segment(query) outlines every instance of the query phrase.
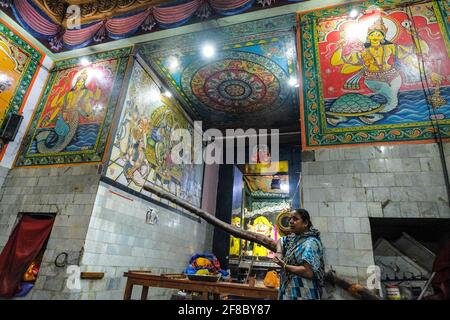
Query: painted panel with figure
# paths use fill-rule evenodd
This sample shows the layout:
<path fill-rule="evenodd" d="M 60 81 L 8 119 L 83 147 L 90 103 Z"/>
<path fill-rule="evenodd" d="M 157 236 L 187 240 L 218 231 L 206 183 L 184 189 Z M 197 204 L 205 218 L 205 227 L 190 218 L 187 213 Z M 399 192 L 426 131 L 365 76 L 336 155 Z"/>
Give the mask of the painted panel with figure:
<path fill-rule="evenodd" d="M 123 78 L 131 48 L 124 48 L 113 51 L 100 53 L 80 59 L 76 58 L 57 62 L 51 72 L 38 106 L 16 161 L 16 166 L 26 166 L 59 165 L 77 163 L 93 163 L 102 161 L 119 95 L 121 90 Z"/>
<path fill-rule="evenodd" d="M 23 38 L 11 27 L 2 20 L 0 20 L 0 128 L 3 127 L 7 114 L 11 113 L 16 114 L 21 112 L 24 104 L 40 65 L 44 59 L 44 55 Z M 4 146 L 0 141 L 0 161 L 4 152 Z"/>
<path fill-rule="evenodd" d="M 305 149 L 324 147 L 361 144 L 379 144 L 418 141 L 427 142 L 435 140 L 437 131 L 444 139 L 450 136 L 450 75 L 448 6 L 442 1 L 431 1 L 399 7 L 401 0 L 383 1 L 382 7 L 377 1 L 368 1 L 355 5 L 346 5 L 299 15 L 299 49 L 303 75 L 302 88 L 302 141 Z M 351 18 L 348 13 L 355 8 L 359 9 L 358 16 Z"/>
<path fill-rule="evenodd" d="M 125 101 L 114 142 L 106 177 L 139 192 L 143 192 L 143 186 L 147 184 L 158 186 L 178 197 L 198 207 L 201 205 L 203 166 L 191 164 L 179 164 L 172 160 L 172 149 L 180 143 L 171 140 L 171 135 L 175 129 L 188 129 L 193 138 L 193 127 L 182 112 L 180 107 L 175 99 L 162 94 L 161 90 L 149 74 L 139 63 L 135 61 Z"/>

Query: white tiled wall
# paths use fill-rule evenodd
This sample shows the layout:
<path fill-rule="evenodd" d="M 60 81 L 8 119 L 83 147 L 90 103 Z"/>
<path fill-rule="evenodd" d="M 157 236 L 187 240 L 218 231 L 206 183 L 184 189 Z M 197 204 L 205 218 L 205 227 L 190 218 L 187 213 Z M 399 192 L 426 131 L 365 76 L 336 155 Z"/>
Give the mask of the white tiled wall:
<path fill-rule="evenodd" d="M 126 281 L 122 274 L 130 269 L 137 270 L 151 270 L 154 274 L 167 273 L 182 273 L 187 266 L 191 255 L 197 252 L 210 252 L 212 241 L 212 229 L 205 221 L 199 222 L 192 214 L 193 219 L 150 203 L 101 182 L 96 199 L 92 216 L 87 234 L 82 264 L 82 271 L 88 271 L 105 272 L 105 277 L 101 280 L 82 280 L 81 299 L 123 299 L 124 290 Z M 167 299 L 171 297 L 172 290 L 150 288 L 149 299 Z M 145 224 L 145 216 L 149 208 L 156 209 L 160 221 L 155 225 Z M 133 292 L 133 298 L 140 298 L 140 289 L 139 285 Z"/>
<path fill-rule="evenodd" d="M 322 239 L 325 249 L 325 257 L 327 268 L 331 265 L 342 277 L 365 284 L 367 276 L 366 271 L 367 266 L 374 263 L 373 258 L 369 217 L 409 218 L 418 217 L 450 218 L 450 213 L 438 149 L 436 144 L 412 144 L 371 147 L 328 149 L 315 151 L 315 161 L 302 163 L 302 193 L 303 205 L 311 214 L 313 223 L 322 233 Z M 446 144 L 445 149 L 447 163 L 450 163 L 450 145 Z"/>

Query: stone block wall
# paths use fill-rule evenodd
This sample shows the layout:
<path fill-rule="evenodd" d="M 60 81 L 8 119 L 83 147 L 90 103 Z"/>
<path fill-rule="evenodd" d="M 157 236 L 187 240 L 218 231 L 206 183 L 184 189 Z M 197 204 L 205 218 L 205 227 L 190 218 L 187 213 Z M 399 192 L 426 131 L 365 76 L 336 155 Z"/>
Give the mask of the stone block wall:
<path fill-rule="evenodd" d="M 62 291 L 67 277 L 66 268 L 57 268 L 54 263 L 57 256 L 63 252 L 68 253 L 68 262 L 76 264 L 83 248 L 99 184 L 98 165 L 86 165 L 71 167 L 15 168 L 9 171 L 0 194 L 0 250 L 2 250 L 8 239 L 19 212 L 50 213 L 57 213 L 44 256 L 39 275 L 34 288 L 27 297 L 33 299 L 67 299 L 75 297 L 70 293 Z"/>
<path fill-rule="evenodd" d="M 6 177 L 9 170 L 9 168 L 4 167 L 0 166 L 0 188 L 1 188 L 4 182 Z"/>
<path fill-rule="evenodd" d="M 124 290 L 126 281 L 122 274 L 129 270 L 149 270 L 156 274 L 165 273 L 182 273 L 186 267 L 192 254 L 199 252 L 211 251 L 212 237 L 212 229 L 206 222 L 202 221 L 192 214 L 183 214 L 167 209 L 126 193 L 116 188 L 101 182 L 95 203 L 87 234 L 84 253 L 81 265 L 82 271 L 105 272 L 103 280 L 81 280 L 80 299 L 123 299 Z M 173 290 L 165 289 L 150 288 L 148 299 L 169 299 Z M 158 223 L 154 225 L 145 223 L 146 213 L 151 208 L 155 209 L 159 218 Z M 139 299 L 141 289 L 138 285 L 133 291 L 133 299 Z"/>
<path fill-rule="evenodd" d="M 325 249 L 325 261 L 327 268 L 331 265 L 342 277 L 365 284 L 367 277 L 367 266 L 374 264 L 369 217 L 400 218 L 450 218 L 450 213 L 438 149 L 436 144 L 411 144 L 409 145 L 398 145 L 329 149 L 314 151 L 314 161 L 306 161 L 302 163 L 302 194 L 303 206 L 311 213 L 313 224 L 322 232 L 322 239 Z M 450 156 L 450 146 L 448 143 L 445 147 L 445 154 Z M 448 165 L 450 162 L 450 157 L 446 156 Z"/>
<path fill-rule="evenodd" d="M 100 181 L 100 168 L 96 165 L 82 165 L 73 167 L 15 168 L 5 172 L 4 184 L 0 192 L 0 252 L 5 245 L 20 212 L 56 213 L 55 221 L 35 286 L 24 299 L 122 299 L 126 280 L 122 273 L 130 269 L 149 270 L 155 273 L 181 273 L 186 267 L 190 257 L 194 252 L 211 252 L 213 228 L 190 213 L 179 213 L 134 196 Z M 79 271 L 96 271 L 105 273 L 103 280 L 80 280 L 80 289 L 69 289 L 68 283 L 71 272 L 67 267 L 69 265 L 81 265 Z M 204 209 L 213 212 L 210 207 L 214 205 L 216 192 L 212 186 L 217 185 L 217 169 L 205 171 L 209 186 L 208 195 L 204 197 Z M 149 292 L 149 299 L 168 299 L 171 294 L 171 290 L 155 289 Z M 156 209 L 160 220 L 157 225 L 145 224 L 146 212 L 151 208 Z M 59 268 L 55 264 L 55 259 L 63 252 L 68 253 L 67 265 Z M 132 298 L 137 298 L 140 294 L 137 289 Z"/>

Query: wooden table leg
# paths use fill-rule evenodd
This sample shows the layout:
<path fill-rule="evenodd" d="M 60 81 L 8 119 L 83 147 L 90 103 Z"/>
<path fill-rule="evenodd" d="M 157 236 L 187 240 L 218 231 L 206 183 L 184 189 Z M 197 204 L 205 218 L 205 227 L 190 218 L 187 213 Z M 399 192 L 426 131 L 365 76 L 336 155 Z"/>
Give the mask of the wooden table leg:
<path fill-rule="evenodd" d="M 207 291 L 203 291 L 205 292 L 202 292 L 202 297 L 201 295 L 202 298 L 200 299 L 204 300 L 208 300 L 209 296 L 209 293 Z"/>
<path fill-rule="evenodd" d="M 141 300 L 147 300 L 149 287 L 147 286 L 143 286 L 141 296 Z"/>
<path fill-rule="evenodd" d="M 130 300 L 131 298 L 133 288 L 133 284 L 128 278 L 127 282 L 124 295 L 124 300 Z"/>

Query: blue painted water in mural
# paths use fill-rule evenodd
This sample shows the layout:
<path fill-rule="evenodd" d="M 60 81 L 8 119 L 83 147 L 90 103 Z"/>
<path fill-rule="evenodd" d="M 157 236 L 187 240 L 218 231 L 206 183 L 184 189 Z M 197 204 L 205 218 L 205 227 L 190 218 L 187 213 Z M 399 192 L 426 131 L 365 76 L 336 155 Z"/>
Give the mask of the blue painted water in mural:
<path fill-rule="evenodd" d="M 400 92 L 398 96 L 399 98 L 399 106 L 391 112 L 383 114 L 386 117 L 377 122 L 373 125 L 402 124 L 424 122 L 430 121 L 430 114 L 429 105 L 425 100 L 424 92 L 420 90 L 414 90 L 412 91 Z M 440 89 L 442 98 L 443 97 L 447 100 L 447 104 L 433 111 L 436 115 L 440 115 L 444 119 L 450 119 L 450 87 L 445 87 Z M 343 128 L 363 126 L 368 126 L 356 117 L 349 118 L 347 122 L 340 123 L 336 126 L 332 126 L 327 123 L 327 128 Z M 374 95 L 372 99 L 380 103 L 386 102 L 383 97 Z M 335 100 L 325 100 L 325 108 L 327 111 Z"/>
<path fill-rule="evenodd" d="M 76 132 L 75 136 L 72 140 L 70 144 L 62 152 L 71 152 L 84 150 L 89 149 L 93 149 L 94 145 L 95 145 L 99 129 L 99 124 L 86 124 L 82 125 L 79 125 Z M 30 148 L 30 154 L 35 154 L 39 153 L 36 147 L 36 140 L 34 140 Z"/>

